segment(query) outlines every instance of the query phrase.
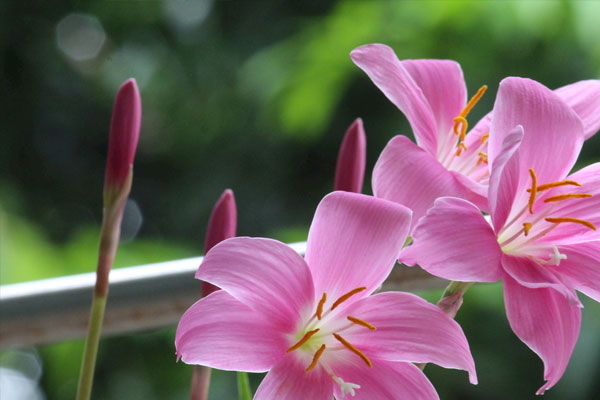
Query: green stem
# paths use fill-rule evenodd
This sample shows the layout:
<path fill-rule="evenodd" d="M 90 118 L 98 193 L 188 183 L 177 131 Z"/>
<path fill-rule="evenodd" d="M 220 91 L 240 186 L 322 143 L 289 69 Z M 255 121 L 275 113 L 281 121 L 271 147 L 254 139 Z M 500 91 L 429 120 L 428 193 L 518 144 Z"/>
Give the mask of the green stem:
<path fill-rule="evenodd" d="M 237 372 L 237 376 L 238 396 L 239 400 L 252 400 L 252 393 L 249 382 L 248 374 L 245 372 Z"/>
<path fill-rule="evenodd" d="M 451 281 L 451 282 L 446 288 L 443 293 L 441 300 L 452 295 L 460 293 L 460 294 L 464 294 L 474 283 L 475 282 L 469 282 Z"/>
<path fill-rule="evenodd" d="M 90 316 L 88 332 L 86 339 L 84 352 L 76 400 L 86 400 L 90 399 L 93 381 L 98 345 L 100 337 L 103 319 L 107 298 L 94 292 Z"/>

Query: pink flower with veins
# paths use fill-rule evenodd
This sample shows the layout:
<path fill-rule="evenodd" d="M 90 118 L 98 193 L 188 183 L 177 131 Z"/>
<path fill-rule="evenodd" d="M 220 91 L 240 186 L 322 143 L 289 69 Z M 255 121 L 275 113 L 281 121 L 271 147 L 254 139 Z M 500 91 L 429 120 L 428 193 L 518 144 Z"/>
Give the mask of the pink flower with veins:
<path fill-rule="evenodd" d="M 435 199 L 442 196 L 460 197 L 471 201 L 486 211 L 487 203 L 487 186 L 489 181 L 488 148 L 491 114 L 486 115 L 468 132 L 468 116 L 488 87 L 482 86 L 468 102 L 467 92 L 460 64 L 449 60 L 398 60 L 392 49 L 382 44 L 370 44 L 355 49 L 350 54 L 352 59 L 371 79 L 375 84 L 407 117 L 416 139 L 416 145 L 404 136 L 396 136 L 390 140 L 374 167 L 372 182 L 374 195 L 405 205 L 413 210 L 413 225 L 432 206 Z M 583 120 L 586 140 L 600 128 L 600 80 L 580 81 L 555 91 Z"/>
<path fill-rule="evenodd" d="M 516 335 L 543 359 L 545 369 L 544 378 L 547 382 L 539 389 L 538 395 L 555 385 L 562 375 L 568 363 L 579 333 L 581 315 L 576 290 L 600 301 L 600 201 L 600 163 L 593 164 L 567 176 L 577 158 L 584 140 L 584 126 L 579 116 L 555 93 L 535 81 L 519 78 L 507 78 L 501 82 L 494 109 L 489 146 L 491 172 L 488 197 L 491 222 L 487 222 L 476 206 L 460 198 L 441 197 L 415 227 L 414 244 L 401 252 L 400 261 L 411 265 L 417 263 L 432 274 L 451 280 L 489 282 L 503 279 L 507 318 Z"/>
<path fill-rule="evenodd" d="M 348 394 L 359 399 L 438 399 L 437 393 L 422 371 L 411 363 L 432 362 L 445 367 L 468 370 L 472 384 L 476 382 L 474 363 L 461 327 L 433 305 L 412 294 L 396 292 L 387 292 L 370 296 L 388 276 L 409 230 L 411 212 L 406 207 L 388 201 L 350 192 L 334 192 L 323 199 L 317 209 L 309 234 L 305 259 L 283 243 L 271 239 L 239 237 L 226 240 L 209 251 L 195 277 L 223 288 L 194 304 L 182 317 L 177 330 L 175 342 L 178 356 L 185 362 L 226 370 L 257 372 L 269 371 L 255 395 L 255 399 L 319 400 L 343 399 Z"/>

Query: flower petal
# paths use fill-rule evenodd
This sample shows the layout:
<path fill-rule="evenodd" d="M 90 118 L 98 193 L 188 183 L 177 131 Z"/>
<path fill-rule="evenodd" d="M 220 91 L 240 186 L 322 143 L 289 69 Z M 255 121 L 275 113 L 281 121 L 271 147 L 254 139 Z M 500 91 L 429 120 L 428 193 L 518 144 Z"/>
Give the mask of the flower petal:
<path fill-rule="evenodd" d="M 439 308 L 412 294 L 397 292 L 386 292 L 362 299 L 343 310 L 353 317 L 366 321 L 375 326 L 377 330 L 371 330 L 359 325 L 344 333 L 344 337 L 359 348 L 370 357 L 392 361 L 427 363 L 431 362 L 447 368 L 463 369 L 469 372 L 471 383 L 477 384 L 475 368 L 467 340 L 459 324 L 442 312 Z"/>
<path fill-rule="evenodd" d="M 594 196 L 588 198 L 570 199 L 555 203 L 548 217 L 570 217 L 585 220 L 593 224 L 597 230 L 593 230 L 583 225 L 574 223 L 565 223 L 550 232 L 541 241 L 553 244 L 564 243 L 573 243 L 600 239 L 600 163 L 595 163 L 584 168 L 570 175 L 567 179 L 576 181 L 582 185 L 581 187 L 569 186 L 557 188 L 552 191 L 551 195 L 582 193 L 592 194 Z"/>
<path fill-rule="evenodd" d="M 595 134 L 600 128 L 600 101 L 600 80 L 584 80 L 556 89 L 554 92 L 578 114 L 584 125 L 584 136 L 586 140 Z"/>
<path fill-rule="evenodd" d="M 196 278 L 209 282 L 225 290 L 238 300 L 275 323 L 281 331 L 292 332 L 298 322 L 314 305 L 314 290 L 310 272 L 301 256 L 283 243 L 270 239 L 258 238 L 236 237 L 224 241 L 218 244 L 209 251 L 196 274 Z"/>
<path fill-rule="evenodd" d="M 554 267 L 546 265 L 541 265 L 537 263 L 529 258 L 515 256 L 504 254 L 502 258 L 502 265 L 506 273 L 519 284 L 522 286 L 534 289 L 537 288 L 550 288 L 563 295 L 571 304 L 582 307 L 573 289 L 567 285 L 567 282 L 563 281 L 557 273 Z"/>
<path fill-rule="evenodd" d="M 306 366 L 311 364 L 311 359 L 305 360 L 300 357 L 301 352 L 294 352 L 283 357 L 278 364 L 273 367 L 266 376 L 258 388 L 253 400 L 303 400 L 307 399 L 322 400 L 331 400 L 333 396 L 333 382 L 326 371 L 320 365 L 308 372 L 305 372 Z"/>
<path fill-rule="evenodd" d="M 371 44 L 355 48 L 350 55 L 354 63 L 364 71 L 378 88 L 384 93 L 387 98 L 403 112 L 411 125 L 418 144 L 434 156 L 437 152 L 437 123 L 434 112 L 421 89 L 401 63 L 391 48 L 381 44 Z M 443 78 L 437 82 L 444 82 Z"/>
<path fill-rule="evenodd" d="M 362 191 L 366 160 L 366 136 L 363 125 L 362 119 L 357 118 L 347 130 L 342 141 L 338 155 L 334 185 L 334 190 L 343 190 L 351 192 L 361 193 Z"/>
<path fill-rule="evenodd" d="M 329 301 L 333 302 L 340 296 L 356 288 L 363 287 L 368 289 L 356 295 L 355 298 L 363 297 L 377 289 L 389 274 L 408 233 L 411 216 L 410 210 L 398 204 L 366 195 L 346 192 L 335 192 L 326 196 L 318 206 L 309 232 L 305 257 L 313 276 L 316 294 L 320 294 L 326 291 Z"/>
<path fill-rule="evenodd" d="M 499 232 L 506 222 L 513 205 L 519 184 L 520 168 L 520 160 L 518 150 L 522 140 L 523 134 L 523 127 L 517 126 L 510 134 L 506 136 L 499 153 L 492 165 L 489 185 L 488 200 L 491 217 L 495 231 Z"/>
<path fill-rule="evenodd" d="M 567 259 L 563 260 L 556 269 L 560 273 L 567 277 L 573 284 L 576 289 L 597 301 L 600 302 L 600 241 L 593 241 L 577 244 L 560 246 L 559 248 L 561 253 L 567 255 Z"/>
<path fill-rule="evenodd" d="M 504 279 L 504 296 L 507 315 L 511 328 L 519 338 L 541 358 L 544 363 L 544 378 L 547 382 L 538 390 L 537 394 L 542 394 L 557 383 L 563 374 L 566 368 L 578 337 L 581 321 L 581 309 L 572 305 L 560 294 L 549 288 L 530 289 L 521 285 L 507 275 Z"/>
<path fill-rule="evenodd" d="M 450 196 L 461 197 L 465 194 L 465 190 L 448 170 L 444 167 L 431 155 L 416 145 L 405 136 L 397 136 L 391 139 L 381 154 L 374 168 L 372 182 L 374 195 L 406 206 L 413 210 L 413 227 L 417 222 L 433 205 L 434 200 L 443 196 Z"/>
<path fill-rule="evenodd" d="M 265 316 L 255 312 L 224 291 L 217 291 L 195 303 L 183 315 L 177 327 L 175 342 L 178 356 L 186 363 L 203 365 L 224 370 L 239 370 L 253 372 L 263 372 L 275 365 L 285 352 L 288 343 L 284 335 L 277 331 L 269 319 Z"/>
<path fill-rule="evenodd" d="M 421 400 L 434 400 L 439 399 L 436 390 L 421 370 L 414 365 L 409 363 L 387 361 L 374 359 L 372 369 L 355 363 L 346 363 L 334 368 L 334 373 L 345 381 L 360 385 L 352 399 L 359 400 L 387 400 L 392 399 Z M 350 398 L 341 394 L 340 389 L 336 384 L 335 389 L 336 400 Z"/>
<path fill-rule="evenodd" d="M 420 220 L 413 233 L 413 245 L 406 248 L 400 254 L 399 261 L 409 265 L 419 264 L 422 268 L 432 274 L 446 279 L 464 281 L 493 282 L 501 278 L 500 262 L 502 253 L 492 228 L 475 205 L 461 199 L 448 197 L 444 197 L 435 201 L 434 207 L 428 211 L 427 215 Z"/>
<path fill-rule="evenodd" d="M 530 183 L 528 168 L 534 168 L 540 184 L 558 181 L 564 178 L 575 163 L 583 142 L 583 126 L 577 114 L 554 93 L 539 83 L 529 79 L 510 77 L 501 82 L 494 108 L 488 149 L 489 153 L 489 161 L 493 165 L 495 159 L 500 153 L 504 140 L 518 124 L 525 130 L 519 152 L 521 160 L 527 160 L 527 164 L 522 166 L 519 188 L 524 191 Z"/>

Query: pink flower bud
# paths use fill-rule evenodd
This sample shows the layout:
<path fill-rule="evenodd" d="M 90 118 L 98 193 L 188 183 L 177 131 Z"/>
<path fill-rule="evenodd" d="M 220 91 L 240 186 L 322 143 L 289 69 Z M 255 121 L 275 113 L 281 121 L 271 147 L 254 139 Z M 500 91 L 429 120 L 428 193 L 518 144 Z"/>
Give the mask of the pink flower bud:
<path fill-rule="evenodd" d="M 348 129 L 345 134 L 338 154 L 334 185 L 334 190 L 341 190 L 351 192 L 361 193 L 363 184 L 364 175 L 366 160 L 366 137 L 362 120 L 358 117 Z"/>
<path fill-rule="evenodd" d="M 213 247 L 220 242 L 236 235 L 237 221 L 237 210 L 234 195 L 232 190 L 226 189 L 215 204 L 209 219 L 205 241 L 205 252 L 207 252 Z M 203 281 L 201 291 L 203 297 L 219 289 L 218 287 Z"/>
<path fill-rule="evenodd" d="M 111 191 L 118 190 L 123 187 L 126 183 L 132 167 L 138 141 L 141 122 L 141 99 L 135 79 L 131 78 L 122 85 L 117 93 L 113 109 L 110 131 L 105 179 L 105 191 Z"/>

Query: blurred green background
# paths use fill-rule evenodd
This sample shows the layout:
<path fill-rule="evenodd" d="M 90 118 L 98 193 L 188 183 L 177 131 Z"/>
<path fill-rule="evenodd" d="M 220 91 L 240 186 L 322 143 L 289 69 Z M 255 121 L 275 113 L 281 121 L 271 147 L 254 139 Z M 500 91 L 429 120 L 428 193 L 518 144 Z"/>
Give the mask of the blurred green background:
<path fill-rule="evenodd" d="M 553 88 L 600 76 L 600 2 L 596 1 L 314 1 L 225 1 L 193 0 L 140 1 L 7 1 L 0 3 L 0 121 L 0 280 L 2 284 L 91 271 L 95 263 L 107 136 L 113 98 L 118 86 L 129 77 L 136 77 L 143 97 L 143 121 L 132 193 L 124 223 L 123 242 L 115 264 L 120 267 L 200 254 L 210 207 L 226 187 L 234 189 L 239 209 L 239 235 L 274 237 L 284 241 L 304 240 L 314 210 L 321 197 L 331 190 L 336 155 L 344 130 L 357 117 L 363 117 L 368 139 L 368 159 L 365 192 L 370 193 L 370 171 L 385 143 L 395 134 L 412 134 L 404 117 L 349 60 L 348 53 L 359 45 L 378 41 L 392 46 L 400 58 L 451 58 L 461 63 L 470 93 L 485 83 L 491 88 L 469 118 L 473 123 L 491 108 L 499 81 L 506 76 L 527 76 Z M 500 285 L 482 285 L 471 290 L 458 317 L 469 339 L 478 368 L 480 385 L 470 386 L 465 373 L 429 366 L 426 371 L 443 399 L 530 399 L 542 382 L 542 362 L 511 333 L 505 318 Z M 173 329 L 130 336 L 113 337 L 102 341 L 94 394 L 95 399 L 187 399 L 192 368 L 174 360 Z M 586 300 L 582 332 L 569 367 L 561 382 L 544 396 L 548 399 L 596 399 L 600 391 L 600 305 Z M 41 360 L 42 370 L 28 373 L 40 379 L 39 396 L 22 398 L 73 399 L 82 349 L 81 340 L 48 346 L 27 353 L 26 357 Z M 235 398 L 234 374 L 215 372 L 211 399 Z M 578 167 L 599 160 L 600 138 L 600 134 L 586 142 Z M 24 354 L 1 353 L 0 365 L 11 366 Z M 441 293 L 428 291 L 422 295 L 434 302 Z"/>

